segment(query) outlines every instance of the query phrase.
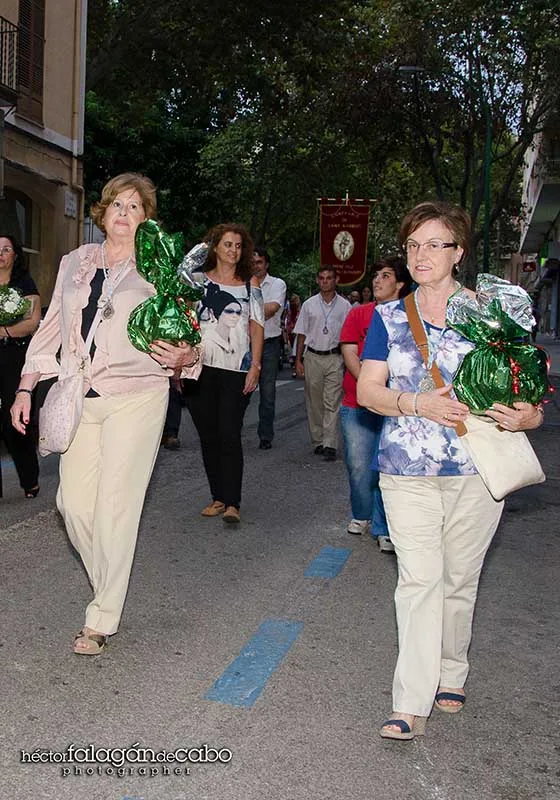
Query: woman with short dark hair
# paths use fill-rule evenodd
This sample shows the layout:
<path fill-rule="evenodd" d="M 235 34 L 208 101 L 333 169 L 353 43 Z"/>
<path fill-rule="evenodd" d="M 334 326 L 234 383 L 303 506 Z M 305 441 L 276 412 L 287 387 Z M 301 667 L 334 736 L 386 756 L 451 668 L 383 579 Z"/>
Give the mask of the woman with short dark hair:
<path fill-rule="evenodd" d="M 362 355 L 363 362 L 358 381 L 358 403 L 385 417 L 375 467 L 380 473 L 380 484 L 391 536 L 398 559 L 398 580 L 395 601 L 399 639 L 399 653 L 393 681 L 393 713 L 381 728 L 382 737 L 409 740 L 422 733 L 433 706 L 447 714 L 461 711 L 465 702 L 464 685 L 469 671 L 468 656 L 479 578 L 484 558 L 501 517 L 503 502 L 494 501 L 462 444 L 456 429 L 465 420 L 470 409 L 452 395 L 452 380 L 464 357 L 475 346 L 446 324 L 446 305 L 454 294 L 467 291 L 455 279 L 458 266 L 467 251 L 470 238 L 470 218 L 464 210 L 447 202 L 421 202 L 405 216 L 400 229 L 400 243 L 407 257 L 408 270 L 418 288 L 409 298 L 376 306 Z M 530 403 L 516 402 L 512 408 L 496 403 L 484 413 L 509 431 L 537 428 L 542 422 L 542 412 Z M 417 326 L 424 332 L 428 350 L 426 367 L 413 333 Z M 435 363 L 446 384 L 437 389 L 430 368 Z"/>

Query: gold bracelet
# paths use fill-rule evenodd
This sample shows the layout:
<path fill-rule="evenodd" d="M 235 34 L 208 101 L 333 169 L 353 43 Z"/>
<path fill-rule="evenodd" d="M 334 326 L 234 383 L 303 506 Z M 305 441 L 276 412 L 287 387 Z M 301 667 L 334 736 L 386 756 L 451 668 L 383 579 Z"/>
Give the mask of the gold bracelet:
<path fill-rule="evenodd" d="M 396 406 L 399 412 L 403 415 L 405 415 L 405 413 L 400 406 L 399 402 L 401 398 L 406 392 L 402 391 L 398 395 L 396 399 Z"/>

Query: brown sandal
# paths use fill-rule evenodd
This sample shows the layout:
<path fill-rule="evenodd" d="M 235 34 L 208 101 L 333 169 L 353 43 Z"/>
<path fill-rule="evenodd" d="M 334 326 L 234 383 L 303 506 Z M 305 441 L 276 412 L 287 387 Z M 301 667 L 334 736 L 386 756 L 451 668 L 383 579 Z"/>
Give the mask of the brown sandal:
<path fill-rule="evenodd" d="M 223 517 L 223 519 L 226 523 L 235 524 L 240 522 L 240 512 L 236 507 L 232 506 L 228 506 L 225 510 Z"/>
<path fill-rule="evenodd" d="M 108 638 L 106 635 L 100 634 L 84 629 L 74 636 L 74 642 L 73 649 L 74 653 L 81 655 L 97 655 L 102 652 L 107 642 Z M 78 642 L 86 643 L 82 648 L 77 646 Z"/>
<path fill-rule="evenodd" d="M 207 517 L 214 517 L 218 516 L 223 513 L 227 509 L 224 503 L 215 499 L 212 503 L 207 506 L 201 511 L 201 515 Z"/>

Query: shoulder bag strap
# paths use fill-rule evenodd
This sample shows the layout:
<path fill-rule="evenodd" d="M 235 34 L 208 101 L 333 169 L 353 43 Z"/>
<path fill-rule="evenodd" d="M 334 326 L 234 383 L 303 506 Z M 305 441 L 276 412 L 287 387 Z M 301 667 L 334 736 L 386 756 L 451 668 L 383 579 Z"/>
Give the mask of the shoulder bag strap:
<path fill-rule="evenodd" d="M 428 369 L 428 358 L 429 348 L 425 328 L 421 321 L 415 301 L 414 292 L 405 297 L 404 301 L 404 305 L 411 331 L 417 347 L 421 355 L 427 371 L 429 371 L 437 388 L 441 388 L 446 385 L 439 368 L 434 361 Z M 460 421 L 456 427 L 456 431 L 459 436 L 464 436 L 467 432 L 467 427 Z"/>
<path fill-rule="evenodd" d="M 89 355 L 95 332 L 101 320 L 101 309 L 98 309 L 90 327 L 85 343 L 85 351 L 86 355 Z"/>
<path fill-rule="evenodd" d="M 86 339 L 85 342 L 85 350 L 86 356 L 89 356 L 95 332 L 101 320 L 103 310 L 98 308 L 93 320 Z M 119 275 L 117 280 L 113 286 L 113 292 L 128 273 L 129 275 L 130 269 L 127 269 Z"/>

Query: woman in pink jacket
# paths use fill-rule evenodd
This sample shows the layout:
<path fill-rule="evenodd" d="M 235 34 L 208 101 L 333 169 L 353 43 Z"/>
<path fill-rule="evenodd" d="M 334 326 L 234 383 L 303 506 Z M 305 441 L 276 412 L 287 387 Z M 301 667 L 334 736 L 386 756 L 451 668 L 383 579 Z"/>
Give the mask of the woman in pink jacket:
<path fill-rule="evenodd" d="M 60 482 L 56 503 L 63 517 L 70 540 L 79 553 L 93 589 L 93 598 L 86 610 L 84 625 L 74 640 L 74 653 L 95 656 L 103 650 L 109 636 L 117 631 L 127 591 L 143 504 L 161 438 L 166 413 L 170 373 L 195 378 L 200 370 L 200 351 L 183 342 L 178 347 L 159 340 L 153 344 L 151 356 L 134 348 L 127 337 L 127 322 L 131 311 L 156 291 L 136 270 L 134 245 L 136 228 L 144 220 L 156 216 L 156 192 L 152 181 L 141 175 L 127 172 L 112 179 L 104 187 L 100 201 L 92 209 L 92 218 L 107 236 L 102 244 L 84 245 L 62 259 L 53 295 L 46 317 L 30 344 L 12 411 L 14 428 L 24 433 L 30 417 L 31 392 L 39 380 L 75 374 L 85 355 L 88 389 L 78 430 L 68 450 L 60 456 Z M 85 354 L 85 342 L 92 323 L 97 324 L 91 350 Z"/>

